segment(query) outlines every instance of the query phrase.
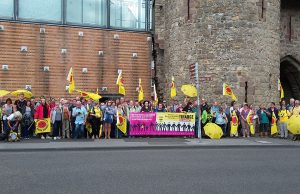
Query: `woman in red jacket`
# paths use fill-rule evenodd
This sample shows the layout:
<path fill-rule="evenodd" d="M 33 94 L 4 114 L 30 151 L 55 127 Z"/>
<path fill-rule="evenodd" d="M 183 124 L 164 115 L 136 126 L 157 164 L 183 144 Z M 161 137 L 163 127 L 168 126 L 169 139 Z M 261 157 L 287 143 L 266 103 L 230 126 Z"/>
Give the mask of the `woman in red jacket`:
<path fill-rule="evenodd" d="M 45 99 L 43 97 L 41 100 L 41 104 L 38 106 L 37 107 L 35 111 L 34 118 L 37 119 L 41 119 L 50 118 L 50 106 L 47 104 Z M 48 133 L 41 133 L 40 136 L 41 134 L 41 139 L 46 139 L 44 138 L 50 139 L 50 135 L 49 137 Z"/>

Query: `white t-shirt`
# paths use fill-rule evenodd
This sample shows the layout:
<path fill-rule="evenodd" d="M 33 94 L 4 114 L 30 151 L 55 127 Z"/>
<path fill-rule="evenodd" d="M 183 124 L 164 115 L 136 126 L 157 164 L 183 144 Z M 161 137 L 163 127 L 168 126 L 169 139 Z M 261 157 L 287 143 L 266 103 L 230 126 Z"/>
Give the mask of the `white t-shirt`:
<path fill-rule="evenodd" d="M 11 121 L 15 121 L 15 116 L 16 115 L 12 114 L 6 118 L 8 119 L 6 120 Z"/>

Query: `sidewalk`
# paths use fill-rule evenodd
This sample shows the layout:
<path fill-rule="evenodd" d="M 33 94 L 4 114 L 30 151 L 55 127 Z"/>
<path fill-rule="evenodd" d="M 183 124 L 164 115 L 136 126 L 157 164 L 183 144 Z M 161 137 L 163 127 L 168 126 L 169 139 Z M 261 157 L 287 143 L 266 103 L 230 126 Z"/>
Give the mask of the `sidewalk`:
<path fill-rule="evenodd" d="M 263 138 L 254 137 L 245 139 L 241 138 L 225 138 L 220 140 L 202 139 L 201 142 L 197 139 L 171 138 L 139 138 L 117 139 L 112 139 L 108 140 L 104 139 L 96 140 L 83 139 L 79 140 L 41 140 L 39 139 L 23 140 L 19 142 L 10 143 L 8 142 L 0 142 L 0 151 L 26 151 L 61 150 L 112 150 L 147 149 L 163 149 L 198 148 L 230 148 L 253 147 L 295 147 L 300 148 L 300 141 L 296 141 L 280 139 L 276 138 Z"/>

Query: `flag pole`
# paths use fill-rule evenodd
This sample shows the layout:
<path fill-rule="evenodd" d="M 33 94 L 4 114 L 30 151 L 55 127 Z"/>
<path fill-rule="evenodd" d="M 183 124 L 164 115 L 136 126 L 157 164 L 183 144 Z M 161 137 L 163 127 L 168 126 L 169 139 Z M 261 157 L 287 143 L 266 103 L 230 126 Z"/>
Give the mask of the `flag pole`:
<path fill-rule="evenodd" d="M 199 116 L 197 124 L 198 128 L 198 132 L 197 136 L 198 136 L 200 143 L 202 139 L 201 124 L 201 117 L 200 102 L 200 90 L 199 75 L 199 65 L 197 62 L 195 65 L 195 72 L 196 82 L 197 94 L 197 98 L 198 112 Z"/>

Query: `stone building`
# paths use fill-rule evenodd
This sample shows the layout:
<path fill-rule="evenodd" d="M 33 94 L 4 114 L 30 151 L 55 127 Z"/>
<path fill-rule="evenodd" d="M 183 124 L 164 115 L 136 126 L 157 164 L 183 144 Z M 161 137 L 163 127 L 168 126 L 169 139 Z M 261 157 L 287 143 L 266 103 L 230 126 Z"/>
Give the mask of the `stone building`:
<path fill-rule="evenodd" d="M 151 60 L 152 46 L 150 28 L 150 22 L 151 0 L 46 0 L 0 0 L 0 89 L 12 90 L 30 88 L 35 96 L 74 97 L 77 93 L 69 95 L 66 89 L 68 72 L 71 66 L 73 67 L 75 84 L 77 89 L 95 92 L 98 87 L 102 96 L 118 96 L 118 89 L 116 85 L 118 70 L 122 70 L 126 91 L 126 98 L 137 99 L 138 81 L 141 77 L 146 99 L 151 97 Z"/>
<path fill-rule="evenodd" d="M 300 2 L 296 0 L 184 0 L 177 1 L 168 0 L 158 0 L 154 1 L 155 45 L 156 77 L 160 94 L 169 99 L 169 92 L 165 92 L 165 88 L 168 88 L 173 75 L 179 91 L 182 84 L 191 83 L 189 72 L 189 65 L 196 62 L 200 63 L 201 96 L 209 100 L 230 101 L 227 97 L 222 96 L 222 83 L 225 82 L 231 85 L 240 102 L 246 101 L 252 103 L 258 104 L 262 102 L 278 102 L 279 96 L 277 81 L 280 77 L 287 98 L 294 97 L 300 100 L 300 42 L 298 38 L 300 34 Z"/>

